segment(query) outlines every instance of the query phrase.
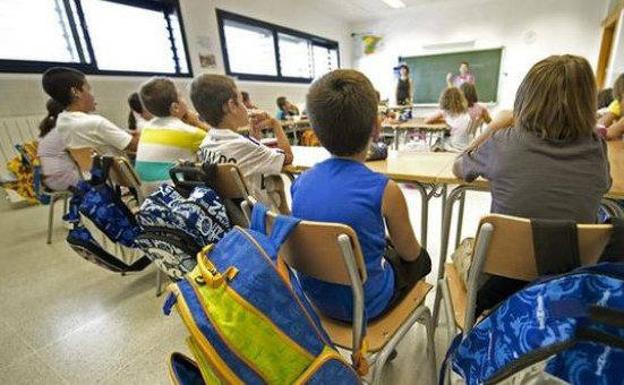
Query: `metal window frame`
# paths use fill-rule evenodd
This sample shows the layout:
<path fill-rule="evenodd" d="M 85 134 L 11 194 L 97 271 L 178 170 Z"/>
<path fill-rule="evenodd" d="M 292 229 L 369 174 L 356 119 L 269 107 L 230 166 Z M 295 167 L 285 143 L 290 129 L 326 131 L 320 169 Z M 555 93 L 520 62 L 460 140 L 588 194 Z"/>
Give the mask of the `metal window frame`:
<path fill-rule="evenodd" d="M 103 1 L 156 11 L 161 11 L 166 22 L 170 44 L 167 48 L 171 50 L 172 57 L 176 73 L 141 71 L 113 70 L 103 70 L 98 68 L 96 57 L 92 44 L 82 6 L 81 0 L 62 0 L 62 4 L 66 10 L 71 34 L 74 39 L 80 57 L 81 63 L 71 62 L 37 61 L 25 60 L 0 59 L 0 73 L 43 73 L 49 68 L 55 66 L 62 66 L 77 69 L 88 75 L 127 76 L 163 76 L 179 78 L 186 78 L 193 77 L 193 72 L 184 25 L 183 17 L 180 10 L 179 0 L 101 0 Z M 180 29 L 182 40 L 182 47 L 177 47 L 170 20 L 172 14 L 176 15 L 180 24 Z M 188 73 L 182 72 L 178 55 L 178 48 L 183 48 L 187 63 Z M 70 1 L 75 2 L 77 16 L 80 20 L 76 21 L 70 5 Z M 77 32 L 80 27 L 82 30 L 86 46 L 83 46 Z M 83 50 L 87 51 L 91 60 L 89 64 L 84 57 Z"/>
<path fill-rule="evenodd" d="M 282 75 L 278 34 L 281 33 L 309 40 L 312 45 L 320 46 L 337 51 L 338 65 L 340 69 L 340 50 L 339 43 L 336 41 L 274 24 L 266 22 L 217 8 L 215 9 L 219 30 L 219 34 L 222 54 L 226 74 L 238 78 L 239 80 L 258 81 L 290 83 L 299 83 L 308 84 L 312 82 L 313 78 L 290 77 Z M 230 66 L 227 43 L 224 31 L 224 24 L 226 20 L 240 23 L 269 30 L 273 33 L 277 76 L 267 75 L 261 75 L 237 72 L 232 71 Z"/>

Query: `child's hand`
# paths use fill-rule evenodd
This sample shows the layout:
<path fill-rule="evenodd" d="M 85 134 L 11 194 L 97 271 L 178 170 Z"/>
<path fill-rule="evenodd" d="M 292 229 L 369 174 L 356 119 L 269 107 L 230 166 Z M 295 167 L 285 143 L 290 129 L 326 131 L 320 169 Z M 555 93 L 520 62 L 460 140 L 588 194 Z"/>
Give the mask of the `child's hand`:
<path fill-rule="evenodd" d="M 252 133 L 257 132 L 261 132 L 268 129 L 273 130 L 281 128 L 281 125 L 276 119 L 265 112 L 260 112 L 250 116 L 250 130 Z"/>

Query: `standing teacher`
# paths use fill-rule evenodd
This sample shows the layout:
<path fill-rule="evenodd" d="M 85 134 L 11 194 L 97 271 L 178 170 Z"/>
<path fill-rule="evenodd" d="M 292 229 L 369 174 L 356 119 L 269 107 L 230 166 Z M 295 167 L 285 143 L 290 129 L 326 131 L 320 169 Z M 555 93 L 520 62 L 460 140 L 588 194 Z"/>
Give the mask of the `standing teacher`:
<path fill-rule="evenodd" d="M 412 93 L 413 89 L 411 80 L 409 76 L 409 67 L 404 64 L 399 67 L 400 75 L 397 85 L 396 90 L 396 99 L 397 105 L 411 105 L 412 99 Z"/>
<path fill-rule="evenodd" d="M 447 83 L 449 87 L 455 87 L 459 88 L 462 84 L 466 83 L 475 84 L 475 78 L 474 74 L 470 70 L 469 63 L 465 61 L 460 64 L 459 71 L 459 75 L 455 75 L 451 73 L 448 73 L 447 78 Z"/>

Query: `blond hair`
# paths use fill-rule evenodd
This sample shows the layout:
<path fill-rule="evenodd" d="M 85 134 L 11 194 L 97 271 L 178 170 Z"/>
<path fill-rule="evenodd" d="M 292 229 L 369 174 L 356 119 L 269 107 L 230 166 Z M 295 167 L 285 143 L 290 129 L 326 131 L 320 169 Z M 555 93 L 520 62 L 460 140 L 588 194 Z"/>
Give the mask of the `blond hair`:
<path fill-rule="evenodd" d="M 580 137 L 592 135 L 596 124 L 597 96 L 596 83 L 591 66 L 585 58 L 572 55 L 555 55 L 547 58 L 535 64 L 530 70 L 522 82 L 517 92 L 514 107 L 514 119 L 518 127 L 525 130 L 537 133 L 544 139 L 565 140 L 573 141 Z"/>
<path fill-rule="evenodd" d="M 467 112 L 468 103 L 464 95 L 460 89 L 455 87 L 451 87 L 444 90 L 439 100 L 440 108 L 444 111 L 452 115 L 458 115 Z"/>

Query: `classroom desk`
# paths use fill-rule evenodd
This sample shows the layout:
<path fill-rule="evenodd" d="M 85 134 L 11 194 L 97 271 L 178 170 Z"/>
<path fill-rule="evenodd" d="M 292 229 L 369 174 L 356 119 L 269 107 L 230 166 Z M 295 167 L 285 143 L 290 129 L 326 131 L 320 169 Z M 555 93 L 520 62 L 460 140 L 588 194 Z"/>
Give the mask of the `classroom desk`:
<path fill-rule="evenodd" d="M 398 151 L 399 145 L 399 140 L 400 132 L 403 131 L 416 130 L 423 131 L 427 133 L 438 133 L 445 132 L 449 127 L 444 123 L 426 123 L 424 117 L 417 117 L 411 119 L 404 122 L 400 122 L 384 123 L 383 128 L 393 129 L 394 135 L 394 149 Z"/>
<path fill-rule="evenodd" d="M 311 128 L 309 119 L 305 119 L 280 121 L 285 134 L 293 134 L 293 144 L 296 145 L 298 144 L 298 139 L 297 135 L 299 131 L 302 131 Z M 242 135 L 249 133 L 249 126 L 238 128 L 237 132 Z M 267 128 L 262 132 L 267 132 L 271 130 Z"/>
<path fill-rule="evenodd" d="M 445 196 L 445 190 L 439 190 L 438 175 L 455 159 L 456 154 L 450 153 L 432 153 L 428 152 L 416 153 L 399 152 L 391 150 L 387 160 L 366 162 L 367 166 L 374 171 L 385 175 L 396 182 L 403 182 L 412 184 L 420 193 L 422 205 L 421 214 L 421 233 L 420 242 L 426 249 L 427 241 L 428 213 L 429 201 L 434 197 Z M 290 165 L 285 167 L 283 171 L 290 176 L 301 173 L 331 156 L 323 147 L 309 147 L 293 146 L 294 162 Z"/>

